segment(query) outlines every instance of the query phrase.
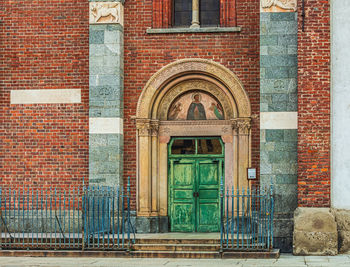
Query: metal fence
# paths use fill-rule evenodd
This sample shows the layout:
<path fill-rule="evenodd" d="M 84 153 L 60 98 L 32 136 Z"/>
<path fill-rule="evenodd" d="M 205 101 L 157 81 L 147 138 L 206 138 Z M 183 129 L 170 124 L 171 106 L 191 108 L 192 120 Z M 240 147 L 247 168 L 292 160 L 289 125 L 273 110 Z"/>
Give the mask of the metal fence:
<path fill-rule="evenodd" d="M 223 185 L 221 184 L 221 241 L 221 250 L 260 251 L 265 251 L 273 248 L 273 225 L 274 205 L 273 190 L 272 186 L 267 189 L 253 189 L 247 188 L 237 189 L 233 188 L 225 190 Z"/>
<path fill-rule="evenodd" d="M 113 250 L 128 249 L 136 237 L 130 219 L 130 183 L 128 183 L 126 192 L 122 187 L 113 188 L 109 187 L 81 187 L 64 190 L 56 188 L 43 189 L 23 188 L 12 189 L 8 188 L 0 188 L 0 249 L 7 249 L 109 249 Z"/>

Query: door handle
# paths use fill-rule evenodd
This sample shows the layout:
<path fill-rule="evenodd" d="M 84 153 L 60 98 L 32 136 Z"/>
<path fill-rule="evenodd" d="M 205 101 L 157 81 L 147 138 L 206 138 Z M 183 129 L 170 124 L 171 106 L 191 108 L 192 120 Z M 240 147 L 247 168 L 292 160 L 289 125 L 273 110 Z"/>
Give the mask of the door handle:
<path fill-rule="evenodd" d="M 193 192 L 193 197 L 199 197 L 199 192 Z"/>

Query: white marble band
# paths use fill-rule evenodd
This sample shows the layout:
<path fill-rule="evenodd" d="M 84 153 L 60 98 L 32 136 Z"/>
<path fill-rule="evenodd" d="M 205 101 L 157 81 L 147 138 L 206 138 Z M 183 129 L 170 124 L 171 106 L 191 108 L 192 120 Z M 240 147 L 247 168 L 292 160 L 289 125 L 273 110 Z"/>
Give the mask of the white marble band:
<path fill-rule="evenodd" d="M 89 121 L 89 133 L 92 134 L 123 134 L 123 119 L 121 118 L 90 118 Z"/>
<path fill-rule="evenodd" d="M 81 103 L 81 89 L 39 89 L 41 90 L 33 89 L 33 90 L 29 89 L 27 90 L 11 90 L 10 97 L 10 103 L 13 104 L 61 104 L 68 103 L 66 104 L 75 103 Z"/>
<path fill-rule="evenodd" d="M 260 115 L 260 129 L 297 129 L 298 127 L 298 113 L 296 112 L 261 112 Z"/>

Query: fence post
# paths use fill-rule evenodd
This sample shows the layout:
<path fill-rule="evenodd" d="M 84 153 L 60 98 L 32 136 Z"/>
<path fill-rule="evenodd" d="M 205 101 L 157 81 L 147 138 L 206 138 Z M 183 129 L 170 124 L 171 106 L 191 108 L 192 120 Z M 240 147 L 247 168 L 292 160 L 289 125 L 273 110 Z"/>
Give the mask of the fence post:
<path fill-rule="evenodd" d="M 223 228 L 224 220 L 223 215 L 224 217 L 223 210 L 224 206 L 223 208 L 224 201 L 223 196 L 224 198 L 223 178 L 221 175 L 220 190 L 220 252 L 222 255 L 223 249 L 223 238 L 224 232 L 223 234 L 224 229 Z"/>
<path fill-rule="evenodd" d="M 84 178 L 83 176 L 83 180 L 82 197 L 82 226 L 81 230 L 82 234 L 82 251 L 84 251 L 85 247 L 85 241 L 86 243 L 85 237 L 86 223 L 86 213 L 85 208 L 86 210 L 86 205 L 85 201 L 86 195 L 85 197 L 86 192 L 84 182 Z"/>
<path fill-rule="evenodd" d="M 3 239 L 2 235 L 3 237 L 2 228 L 3 228 L 2 219 L 1 220 L 2 216 L 2 189 L 0 186 L 0 250 L 2 250 L 2 237 Z"/>
<path fill-rule="evenodd" d="M 131 223 L 130 218 L 130 177 L 128 177 L 127 190 L 127 222 L 128 224 L 127 229 L 128 233 L 127 231 L 128 243 L 129 243 L 128 246 L 129 251 L 131 247 L 130 232 Z"/>

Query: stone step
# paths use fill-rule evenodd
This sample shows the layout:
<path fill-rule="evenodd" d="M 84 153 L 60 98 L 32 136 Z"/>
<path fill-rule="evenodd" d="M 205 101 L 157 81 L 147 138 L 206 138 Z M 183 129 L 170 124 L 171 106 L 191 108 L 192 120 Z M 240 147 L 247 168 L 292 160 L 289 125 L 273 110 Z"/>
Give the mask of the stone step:
<path fill-rule="evenodd" d="M 219 252 L 209 251 L 194 251 L 196 252 L 190 251 L 132 251 L 131 253 L 130 251 L 130 256 L 136 258 L 179 258 L 200 259 L 208 259 L 221 258 L 221 256 Z"/>
<path fill-rule="evenodd" d="M 152 238 L 147 239 L 143 238 L 142 239 L 136 238 L 135 243 L 136 244 L 213 244 L 220 245 L 220 239 L 160 239 L 156 238 L 152 239 Z M 249 243 L 251 243 L 251 239 L 244 239 L 244 244 Z M 231 241 L 229 238 L 229 242 L 231 245 Z M 242 239 L 240 239 L 240 244 L 242 241 Z M 234 245 L 236 242 L 236 240 L 234 240 Z"/>
<path fill-rule="evenodd" d="M 220 244 L 220 239 L 169 239 L 165 238 L 165 239 L 149 238 L 145 239 L 145 238 L 140 239 L 136 238 L 135 243 L 136 244 Z"/>
<path fill-rule="evenodd" d="M 219 251 L 220 249 L 220 244 L 209 244 L 203 243 L 205 244 L 136 244 L 132 246 L 132 250 L 139 251 Z"/>

